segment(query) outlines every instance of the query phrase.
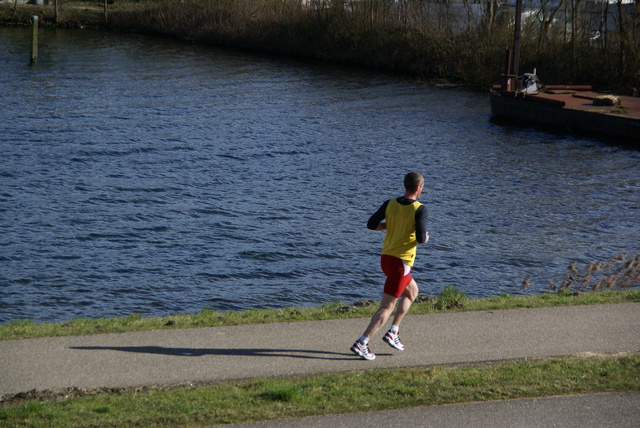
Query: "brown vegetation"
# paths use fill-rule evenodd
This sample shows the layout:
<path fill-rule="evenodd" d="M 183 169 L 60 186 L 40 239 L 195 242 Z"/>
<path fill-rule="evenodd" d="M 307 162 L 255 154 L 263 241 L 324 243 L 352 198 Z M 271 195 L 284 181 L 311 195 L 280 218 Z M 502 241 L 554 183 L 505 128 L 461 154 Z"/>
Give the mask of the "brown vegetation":
<path fill-rule="evenodd" d="M 429 80 L 441 79 L 449 82 L 487 87 L 498 80 L 503 68 L 505 47 L 512 45 L 514 11 L 512 7 L 499 6 L 498 0 L 486 0 L 480 3 L 469 0 L 430 1 L 425 0 L 118 0 L 108 7 L 104 0 L 84 1 L 59 0 L 60 25 L 78 24 L 86 19 L 85 25 L 96 25 L 96 20 L 112 29 L 138 31 L 208 44 L 213 44 L 326 62 L 350 64 L 406 74 Z M 543 83 L 590 84 L 595 88 L 614 90 L 624 93 L 640 86 L 640 5 L 616 0 L 596 3 L 577 0 L 541 0 L 541 7 L 526 8 L 532 1 L 524 0 L 523 31 L 521 42 L 520 72 L 532 71 L 535 67 Z M 5 5 L 0 11 L 5 23 L 14 6 Z M 39 7 L 52 19 L 53 13 L 50 6 Z M 12 20 L 25 19 L 15 12 Z M 47 15 L 41 21 L 47 22 Z"/>
<path fill-rule="evenodd" d="M 635 288 L 640 286 L 640 254 L 631 257 L 628 253 L 623 253 L 606 262 L 599 261 L 595 262 L 591 262 L 580 268 L 575 260 L 571 262 L 563 276 L 562 280 L 557 282 L 551 281 L 549 286 L 551 291 L 559 293 L 576 293 L 591 291 L 593 292 L 607 289 L 612 290 L 623 290 Z M 523 288 L 528 288 L 530 285 L 530 276 L 523 281 Z"/>

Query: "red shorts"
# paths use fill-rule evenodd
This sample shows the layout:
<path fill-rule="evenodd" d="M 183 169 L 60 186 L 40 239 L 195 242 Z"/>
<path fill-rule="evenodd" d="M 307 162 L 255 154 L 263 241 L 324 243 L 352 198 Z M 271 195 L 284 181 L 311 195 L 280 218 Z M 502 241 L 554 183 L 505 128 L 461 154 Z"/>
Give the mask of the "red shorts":
<path fill-rule="evenodd" d="M 390 255 L 381 255 L 381 267 L 387 278 L 384 285 L 384 293 L 399 298 L 403 293 L 408 284 L 412 281 L 411 271 L 411 267 L 398 258 Z"/>

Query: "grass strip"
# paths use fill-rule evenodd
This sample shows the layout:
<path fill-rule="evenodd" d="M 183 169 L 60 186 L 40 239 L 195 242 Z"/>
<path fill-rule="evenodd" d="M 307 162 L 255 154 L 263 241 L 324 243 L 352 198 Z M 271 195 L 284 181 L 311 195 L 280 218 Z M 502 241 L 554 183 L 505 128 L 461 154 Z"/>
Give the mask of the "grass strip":
<path fill-rule="evenodd" d="M 629 354 L 584 359 L 576 358 L 559 358 L 523 361 L 514 361 L 487 366 L 435 366 L 417 369 L 377 370 L 347 374 L 281 379 L 265 379 L 204 386 L 184 387 L 171 390 L 152 390 L 132 391 L 118 395 L 102 394 L 66 399 L 58 402 L 39 400 L 32 400 L 0 407 L 0 425 L 16 427 L 42 427 L 61 426 L 68 427 L 155 426 L 160 427 L 212 425 L 308 416 L 347 413 L 479 401 L 502 400 L 546 396 L 628 391 L 640 390 L 640 354 Z"/>
<path fill-rule="evenodd" d="M 258 309 L 252 310 L 220 312 L 205 308 L 196 314 L 181 314 L 162 317 L 143 317 L 138 314 L 123 317 L 94 319 L 80 318 L 60 323 L 36 323 L 31 320 L 13 321 L 0 326 L 0 340 L 63 336 L 170 329 L 205 327 L 267 323 L 369 317 L 378 309 L 378 301 L 361 301 L 350 305 L 340 302 L 305 308 Z M 514 296 L 509 294 L 488 298 L 472 299 L 450 287 L 445 289 L 435 298 L 421 296 L 411 308 L 411 314 L 526 308 L 632 302 L 640 302 L 640 289 L 581 293 L 577 292 L 565 292 L 528 296 Z"/>

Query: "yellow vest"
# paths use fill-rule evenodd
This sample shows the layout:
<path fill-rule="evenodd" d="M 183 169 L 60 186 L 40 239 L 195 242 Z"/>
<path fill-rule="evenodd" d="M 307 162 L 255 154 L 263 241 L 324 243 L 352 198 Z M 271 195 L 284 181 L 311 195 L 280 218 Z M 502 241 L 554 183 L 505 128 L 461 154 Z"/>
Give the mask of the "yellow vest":
<path fill-rule="evenodd" d="M 416 201 L 408 205 L 401 205 L 395 198 L 390 200 L 385 211 L 386 225 L 386 233 L 381 254 L 389 255 L 402 259 L 408 266 L 413 266 L 416 255 L 416 246 L 417 248 L 415 215 L 417 210 L 422 204 Z"/>

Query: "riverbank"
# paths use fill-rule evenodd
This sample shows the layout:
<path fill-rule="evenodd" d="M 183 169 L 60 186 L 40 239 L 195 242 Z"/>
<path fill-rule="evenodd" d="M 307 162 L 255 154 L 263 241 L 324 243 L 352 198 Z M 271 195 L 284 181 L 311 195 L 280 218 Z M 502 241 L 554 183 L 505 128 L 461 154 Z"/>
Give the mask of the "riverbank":
<path fill-rule="evenodd" d="M 93 29 L 106 29 L 103 10 L 96 6 L 96 1 L 92 5 L 79 2 L 74 2 L 65 5 L 59 9 L 57 18 L 55 10 L 52 5 L 43 5 L 20 3 L 17 4 L 6 2 L 0 3 L 0 25 L 9 26 L 31 26 L 33 16 L 38 16 L 39 26 L 50 28 Z"/>
<path fill-rule="evenodd" d="M 511 45 L 512 10 L 506 9 L 489 14 L 466 4 L 419 3 L 419 9 L 413 10 L 409 4 L 401 7 L 378 1 L 336 3 L 335 7 L 319 7 L 323 2 L 313 3 L 308 7 L 299 2 L 246 2 L 222 1 L 213 3 L 194 0 L 184 2 L 166 1 L 153 2 L 121 0 L 105 9 L 94 2 L 63 2 L 57 15 L 51 6 L 0 4 L 0 24 L 29 24 L 32 15 L 39 14 L 41 25 L 83 28 L 105 28 L 113 30 L 145 33 L 205 44 L 223 46 L 326 63 L 347 64 L 406 75 L 429 81 L 487 88 L 497 81 L 503 66 L 505 46 Z M 637 29 L 625 28 L 622 39 L 609 30 L 608 45 L 595 46 L 587 30 L 569 41 L 561 28 L 547 28 L 548 23 L 531 22 L 522 37 L 521 71 L 531 71 L 537 67 L 541 81 L 565 84 L 588 83 L 596 90 L 612 90 L 622 95 L 630 94 L 633 87 L 640 87 L 640 47 L 632 37 Z M 542 35 L 537 26 L 546 29 Z"/>
<path fill-rule="evenodd" d="M 378 307 L 376 301 L 361 301 L 348 305 L 341 303 L 334 303 L 308 308 L 289 308 L 219 312 L 207 309 L 195 314 L 178 314 L 162 317 L 142 317 L 136 314 L 120 318 L 78 319 L 60 323 L 35 323 L 29 320 L 11 322 L 0 326 L 0 340 L 20 339 L 113 333 L 136 332 L 155 330 L 168 330 L 192 328 L 308 321 L 314 321 L 370 317 Z M 411 314 L 426 314 L 522 308 L 538 308 L 559 306 L 605 304 L 640 301 L 640 289 L 632 289 L 621 291 L 582 292 L 568 291 L 530 296 L 514 296 L 507 294 L 490 298 L 470 299 L 456 289 L 448 288 L 435 297 L 420 296 L 412 306 Z"/>

